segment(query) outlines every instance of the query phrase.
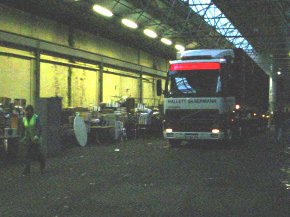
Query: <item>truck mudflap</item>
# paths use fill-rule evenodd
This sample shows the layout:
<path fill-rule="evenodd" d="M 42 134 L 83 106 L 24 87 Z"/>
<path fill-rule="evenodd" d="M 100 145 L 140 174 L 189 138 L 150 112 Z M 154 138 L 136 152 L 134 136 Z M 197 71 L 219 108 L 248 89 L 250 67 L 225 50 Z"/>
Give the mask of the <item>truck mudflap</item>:
<path fill-rule="evenodd" d="M 223 140 L 226 138 L 224 132 L 215 133 L 209 132 L 169 132 L 171 133 L 164 132 L 164 138 L 167 139 L 187 140 Z"/>

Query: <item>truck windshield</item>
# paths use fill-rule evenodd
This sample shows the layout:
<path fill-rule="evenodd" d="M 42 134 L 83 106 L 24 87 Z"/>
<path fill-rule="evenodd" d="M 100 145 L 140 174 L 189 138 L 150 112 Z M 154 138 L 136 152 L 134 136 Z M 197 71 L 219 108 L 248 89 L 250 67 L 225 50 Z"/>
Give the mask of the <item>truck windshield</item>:
<path fill-rule="evenodd" d="M 219 70 L 196 70 L 192 71 L 169 71 L 167 79 L 167 83 L 166 92 L 167 97 L 191 97 L 189 96 L 212 97 L 217 96 L 221 91 L 221 81 L 219 73 Z"/>

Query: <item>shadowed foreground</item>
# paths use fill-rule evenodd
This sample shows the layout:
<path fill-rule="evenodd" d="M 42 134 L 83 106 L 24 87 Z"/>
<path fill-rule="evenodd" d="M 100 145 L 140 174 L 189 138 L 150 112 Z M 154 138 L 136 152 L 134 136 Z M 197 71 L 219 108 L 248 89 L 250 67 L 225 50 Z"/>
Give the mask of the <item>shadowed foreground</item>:
<path fill-rule="evenodd" d="M 62 155 L 48 159 L 48 169 L 46 174 L 40 175 L 37 162 L 32 165 L 32 173 L 28 176 L 22 178 L 21 173 L 23 166 L 19 163 L 1 164 L 0 209 L 1 217 L 30 217 L 47 216 L 56 217 L 135 216 L 173 216 L 218 217 L 289 217 L 289 190 L 287 191 L 287 179 L 290 183 L 285 164 L 290 156 L 283 152 L 284 144 L 276 145 L 271 143 L 269 136 L 261 135 L 250 139 L 244 144 L 230 147 L 214 144 L 190 144 L 177 148 L 170 148 L 162 138 L 139 139 L 126 142 L 119 145 L 88 146 L 84 148 L 78 147 L 66 149 Z"/>

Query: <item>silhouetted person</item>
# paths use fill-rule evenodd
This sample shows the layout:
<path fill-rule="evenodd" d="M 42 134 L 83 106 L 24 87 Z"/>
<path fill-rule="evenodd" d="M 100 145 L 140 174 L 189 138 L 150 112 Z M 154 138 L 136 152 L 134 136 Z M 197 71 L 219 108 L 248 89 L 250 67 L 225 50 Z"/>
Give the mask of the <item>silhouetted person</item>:
<path fill-rule="evenodd" d="M 274 112 L 274 114 L 273 119 L 275 127 L 275 138 L 276 142 L 280 142 L 280 141 L 282 137 L 283 132 L 285 123 L 285 113 L 280 109 L 279 109 Z"/>
<path fill-rule="evenodd" d="M 40 169 L 41 173 L 43 173 L 45 168 L 45 159 L 43 154 L 41 153 L 40 146 L 41 127 L 39 118 L 34 112 L 33 106 L 29 105 L 25 108 L 25 116 L 23 119 L 23 136 L 22 141 L 25 145 L 26 152 L 25 157 L 25 168 L 22 175 L 26 175 L 30 173 L 30 166 L 31 160 L 35 160 L 39 161 L 40 165 Z"/>

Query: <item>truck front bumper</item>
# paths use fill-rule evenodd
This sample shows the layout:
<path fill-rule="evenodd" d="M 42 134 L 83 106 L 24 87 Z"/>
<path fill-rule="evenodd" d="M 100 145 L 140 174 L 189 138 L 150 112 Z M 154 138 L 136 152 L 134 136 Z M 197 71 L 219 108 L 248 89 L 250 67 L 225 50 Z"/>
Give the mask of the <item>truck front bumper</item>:
<path fill-rule="evenodd" d="M 224 140 L 225 138 L 225 133 L 223 132 L 216 133 L 208 132 L 173 132 L 169 133 L 163 132 L 164 138 L 167 139 L 187 140 Z"/>

